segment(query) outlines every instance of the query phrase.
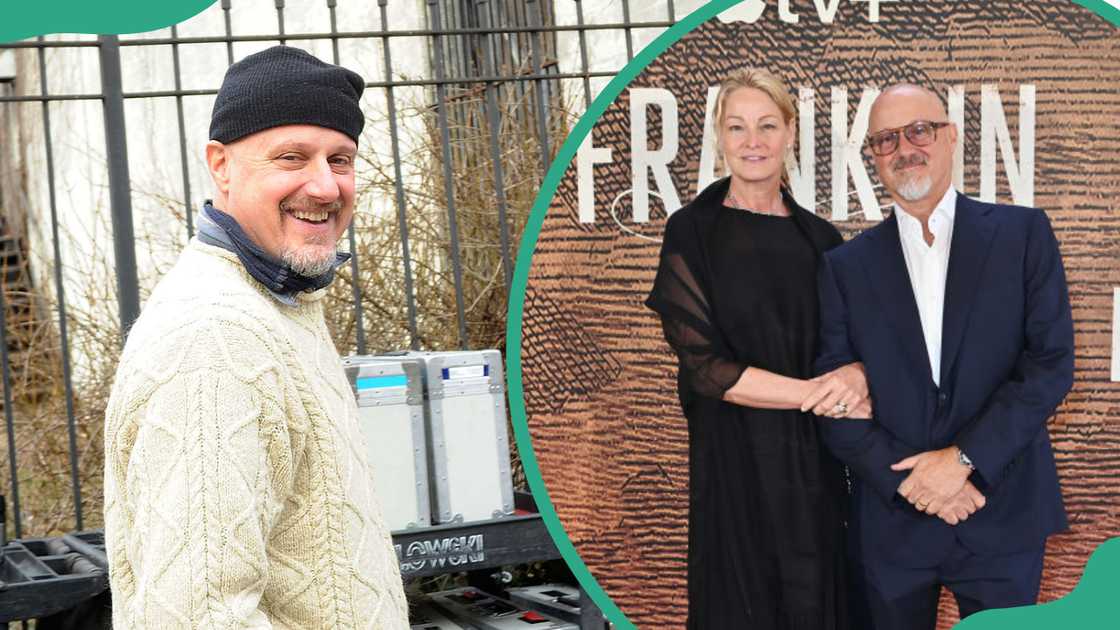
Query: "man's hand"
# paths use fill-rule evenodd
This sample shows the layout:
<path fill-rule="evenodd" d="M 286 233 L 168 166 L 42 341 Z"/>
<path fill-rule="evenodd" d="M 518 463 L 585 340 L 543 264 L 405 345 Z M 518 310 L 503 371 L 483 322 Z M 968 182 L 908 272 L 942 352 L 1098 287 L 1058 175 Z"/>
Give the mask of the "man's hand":
<path fill-rule="evenodd" d="M 873 409 L 870 397 L 867 397 L 860 402 L 853 408 L 849 410 L 848 414 L 844 417 L 848 419 L 859 419 L 868 420 L 873 417 Z"/>
<path fill-rule="evenodd" d="M 857 362 L 842 366 L 832 371 L 812 379 L 817 386 L 802 403 L 801 412 L 812 410 L 815 415 L 837 418 L 871 418 L 871 411 L 868 396 L 868 387 L 862 363 Z"/>
<path fill-rule="evenodd" d="M 966 520 L 972 514 L 984 507 L 987 498 L 970 482 L 966 481 L 962 490 L 948 500 L 936 514 L 937 517 L 954 526 Z"/>
<path fill-rule="evenodd" d="M 948 448 L 920 453 L 904 459 L 892 465 L 891 469 L 896 471 L 911 470 L 910 475 L 899 485 L 898 492 L 918 509 L 932 515 L 939 513 L 948 501 L 962 489 L 971 472 L 970 468 L 959 462 L 959 451 L 955 445 Z"/>

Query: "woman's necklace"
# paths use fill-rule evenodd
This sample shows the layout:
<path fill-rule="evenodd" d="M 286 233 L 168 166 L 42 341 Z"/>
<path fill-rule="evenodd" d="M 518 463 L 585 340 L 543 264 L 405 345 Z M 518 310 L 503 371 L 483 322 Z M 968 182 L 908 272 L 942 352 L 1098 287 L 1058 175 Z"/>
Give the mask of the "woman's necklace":
<path fill-rule="evenodd" d="M 729 191 L 725 200 L 728 205 L 734 208 L 742 210 L 756 214 L 772 216 L 788 216 L 784 208 L 780 207 L 778 211 L 759 210 L 759 209 L 750 208 L 738 200 L 734 193 Z"/>

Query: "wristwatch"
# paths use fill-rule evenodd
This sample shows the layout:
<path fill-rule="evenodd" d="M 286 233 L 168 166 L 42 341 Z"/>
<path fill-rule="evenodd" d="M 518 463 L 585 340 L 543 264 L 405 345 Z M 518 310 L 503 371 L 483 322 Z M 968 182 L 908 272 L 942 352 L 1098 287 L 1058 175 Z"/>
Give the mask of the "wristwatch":
<path fill-rule="evenodd" d="M 974 471 L 975 467 L 973 463 L 969 457 L 957 446 L 958 456 L 958 460 L 961 465 L 968 467 L 970 471 Z"/>

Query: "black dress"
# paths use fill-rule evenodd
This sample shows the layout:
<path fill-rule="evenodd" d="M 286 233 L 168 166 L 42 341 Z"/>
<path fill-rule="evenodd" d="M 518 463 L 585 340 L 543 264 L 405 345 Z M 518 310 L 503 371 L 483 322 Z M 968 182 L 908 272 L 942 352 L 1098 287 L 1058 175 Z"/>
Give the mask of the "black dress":
<path fill-rule="evenodd" d="M 667 224 L 658 274 L 647 304 L 661 315 L 666 338 L 679 357 L 678 390 L 690 433 L 689 628 L 769 630 L 842 630 L 848 627 L 846 610 L 843 515 L 846 493 L 842 468 L 821 443 L 814 417 L 795 410 L 769 410 L 745 407 L 722 401 L 723 394 L 749 365 L 798 379 L 812 377 L 818 322 L 816 271 L 820 253 L 843 241 L 833 225 L 798 207 L 787 194 L 784 198 L 792 217 L 767 216 L 722 206 L 729 182 L 725 178 L 709 187 L 693 203 L 676 212 Z"/>

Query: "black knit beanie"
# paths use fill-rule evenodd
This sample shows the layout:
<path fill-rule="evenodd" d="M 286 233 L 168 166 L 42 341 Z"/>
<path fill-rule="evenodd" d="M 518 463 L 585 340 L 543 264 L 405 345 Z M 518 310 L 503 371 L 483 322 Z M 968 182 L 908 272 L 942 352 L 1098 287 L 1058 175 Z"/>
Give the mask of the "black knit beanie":
<path fill-rule="evenodd" d="M 217 96 L 212 113 L 209 138 L 226 144 L 261 130 L 288 124 L 310 124 L 337 130 L 357 142 L 365 121 L 358 102 L 364 88 L 364 80 L 357 73 L 342 67 L 326 63 L 298 48 L 279 45 L 250 55 L 229 67 Z"/>

